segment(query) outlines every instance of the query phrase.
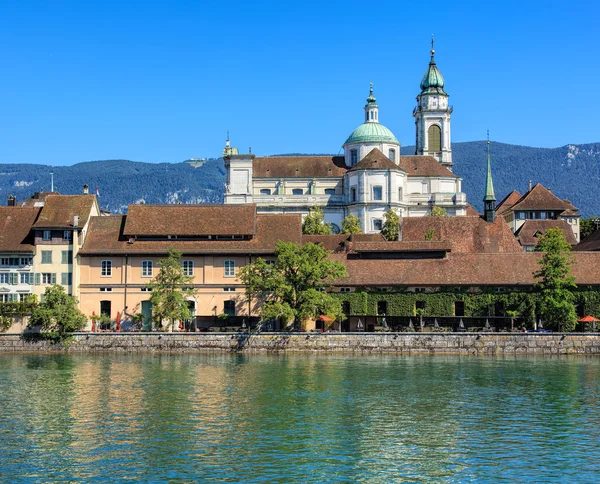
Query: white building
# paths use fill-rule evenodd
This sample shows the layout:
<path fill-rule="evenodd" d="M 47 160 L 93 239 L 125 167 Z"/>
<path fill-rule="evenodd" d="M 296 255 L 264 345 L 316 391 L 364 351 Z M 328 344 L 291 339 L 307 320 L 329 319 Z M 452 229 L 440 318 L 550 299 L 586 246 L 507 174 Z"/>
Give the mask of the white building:
<path fill-rule="evenodd" d="M 229 139 L 223 153 L 226 170 L 225 203 L 255 203 L 260 213 L 307 213 L 312 206 L 322 207 L 327 222 L 331 223 L 334 230 L 339 228 L 344 217 L 352 213 L 359 218 L 365 233 L 379 232 L 384 212 L 391 208 L 404 217 L 426 216 L 434 206 L 442 207 L 451 215 L 466 215 L 467 205 L 466 196 L 461 189 L 461 179 L 451 172 L 452 158 L 450 139 L 450 116 L 452 109 L 448 104 L 448 95 L 444 90 L 444 80 L 436 66 L 432 49 L 430 63 L 421 83 L 421 91 L 417 98 L 418 105 L 413 112 L 416 124 L 416 156 L 400 156 L 400 142 L 389 129 L 379 122 L 379 110 L 372 86 L 364 109 L 364 122 L 353 131 L 343 144 L 343 156 L 294 156 L 256 157 L 252 154 L 240 155 L 236 149 L 229 146 Z"/>

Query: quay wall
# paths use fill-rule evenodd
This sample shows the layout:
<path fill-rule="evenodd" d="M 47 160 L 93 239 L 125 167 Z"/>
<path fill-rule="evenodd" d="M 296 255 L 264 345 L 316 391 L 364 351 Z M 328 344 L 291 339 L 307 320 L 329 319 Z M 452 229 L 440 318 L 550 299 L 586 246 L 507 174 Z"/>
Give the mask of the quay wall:
<path fill-rule="evenodd" d="M 21 352 L 54 352 L 58 351 L 81 352 L 154 352 L 194 352 L 207 351 L 230 352 L 307 352 L 386 353 L 411 354 L 415 353 L 436 354 L 600 354 L 600 333 L 358 333 L 263 333 L 259 334 L 237 333 L 76 333 L 65 342 L 54 343 L 14 334 L 0 334 L 0 353 Z"/>

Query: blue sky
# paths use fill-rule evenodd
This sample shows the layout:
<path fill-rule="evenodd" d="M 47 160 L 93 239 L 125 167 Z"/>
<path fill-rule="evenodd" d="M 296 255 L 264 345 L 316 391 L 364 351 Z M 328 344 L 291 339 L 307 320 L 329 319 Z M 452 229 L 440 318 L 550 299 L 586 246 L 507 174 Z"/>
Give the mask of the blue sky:
<path fill-rule="evenodd" d="M 444 76 L 453 109 L 452 141 L 482 140 L 488 128 L 494 141 L 544 147 L 600 141 L 596 123 L 600 102 L 596 89 L 600 72 L 596 34 L 599 6 L 590 1 L 414 2 L 385 1 L 301 2 L 71 1 L 24 1 L 0 2 L 0 163 L 24 162 L 63 165 L 83 161 L 119 158 L 150 162 L 181 161 L 190 157 L 218 157 L 229 128 L 233 145 L 260 155 L 295 152 L 312 153 L 337 153 L 350 132 L 361 123 L 369 82 L 373 82 L 380 109 L 380 121 L 392 130 L 404 146 L 414 144 L 413 110 L 420 80 L 428 65 L 431 33 L 436 35 L 436 62 Z"/>

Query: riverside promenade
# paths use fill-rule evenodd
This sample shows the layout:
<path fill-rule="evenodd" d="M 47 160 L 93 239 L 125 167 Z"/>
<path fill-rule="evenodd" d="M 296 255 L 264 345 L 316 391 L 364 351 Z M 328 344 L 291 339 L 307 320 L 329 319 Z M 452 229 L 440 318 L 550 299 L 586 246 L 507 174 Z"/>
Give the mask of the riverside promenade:
<path fill-rule="evenodd" d="M 177 353 L 210 351 L 223 352 L 320 352 L 343 353 L 452 354 L 493 355 L 498 354 L 544 354 L 548 355 L 569 354 L 600 354 L 600 333 L 242 333 L 76 333 L 65 342 L 55 343 L 15 334 L 0 334 L 0 353 L 27 352 L 171 352 Z"/>

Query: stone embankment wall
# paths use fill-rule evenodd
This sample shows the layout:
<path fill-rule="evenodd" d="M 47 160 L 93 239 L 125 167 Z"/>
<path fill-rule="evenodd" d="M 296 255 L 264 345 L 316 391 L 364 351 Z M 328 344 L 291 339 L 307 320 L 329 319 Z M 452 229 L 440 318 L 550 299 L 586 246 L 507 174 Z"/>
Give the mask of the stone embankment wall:
<path fill-rule="evenodd" d="M 275 351 L 298 352 L 348 352 L 387 353 L 520 354 L 600 354 L 600 334 L 522 333 L 333 333 L 297 333 L 283 334 L 267 333 L 257 334 L 235 333 L 77 333 L 68 342 L 55 344 L 47 341 L 35 341 L 16 335 L 0 334 L 0 352 L 41 352 L 49 351 L 91 352 L 104 351 L 127 352 L 162 351 L 170 352 L 223 351 L 266 352 Z"/>

